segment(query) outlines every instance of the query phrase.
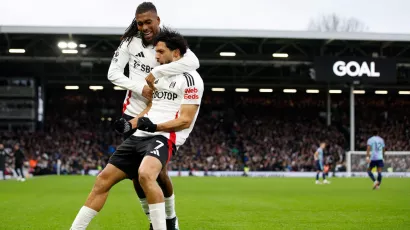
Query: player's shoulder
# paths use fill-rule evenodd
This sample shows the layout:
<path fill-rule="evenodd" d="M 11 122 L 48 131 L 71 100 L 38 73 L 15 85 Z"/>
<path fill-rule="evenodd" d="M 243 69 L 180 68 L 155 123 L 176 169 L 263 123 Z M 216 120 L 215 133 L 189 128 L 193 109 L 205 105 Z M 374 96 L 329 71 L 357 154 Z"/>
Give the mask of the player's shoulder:
<path fill-rule="evenodd" d="M 373 142 L 378 139 L 376 136 L 373 136 L 369 138 L 368 141 L 369 142 Z"/>
<path fill-rule="evenodd" d="M 178 82 L 187 87 L 199 87 L 203 88 L 204 83 L 203 82 L 202 78 L 198 72 L 196 71 L 188 71 L 190 72 L 185 72 L 181 74 L 177 75 Z"/>
<path fill-rule="evenodd" d="M 120 46 L 121 48 L 131 50 L 129 49 L 140 48 L 146 48 L 142 40 L 142 37 L 138 34 L 130 38 L 126 38 L 121 41 Z"/>

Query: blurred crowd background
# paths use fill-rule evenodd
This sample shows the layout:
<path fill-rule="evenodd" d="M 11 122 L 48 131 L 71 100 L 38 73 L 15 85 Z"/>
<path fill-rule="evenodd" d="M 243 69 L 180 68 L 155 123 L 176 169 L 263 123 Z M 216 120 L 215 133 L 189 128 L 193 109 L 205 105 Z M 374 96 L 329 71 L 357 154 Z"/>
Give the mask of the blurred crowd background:
<path fill-rule="evenodd" d="M 326 95 L 298 93 L 294 94 L 286 94 L 279 92 L 265 94 L 205 91 L 195 128 L 184 146 L 180 148 L 169 164 L 169 170 L 182 171 L 243 171 L 246 166 L 252 171 L 314 171 L 313 155 L 321 141 L 326 141 L 325 162 L 335 171 L 346 171 L 345 154 L 349 147 L 349 105 L 348 94 L 332 95 L 331 101 L 332 121 L 330 127 L 326 123 Z M 13 145 L 18 142 L 25 155 L 25 167 L 32 173 L 36 175 L 61 173 L 62 174 L 87 174 L 90 169 L 100 170 L 104 168 L 110 156 L 122 141 L 122 137 L 113 130 L 112 123 L 121 116 L 121 109 L 125 91 L 67 91 L 55 89 L 48 89 L 45 104 L 45 114 L 44 125 L 40 131 L 30 131 L 22 129 L 1 132 L 1 141 L 9 154 L 6 161 L 6 172 L 12 175 L 13 163 Z M 366 142 L 376 128 L 385 140 L 388 151 L 410 151 L 410 100 L 399 96 L 360 95 L 356 97 L 356 151 L 366 151 Z M 407 171 L 410 167 L 409 157 L 390 157 L 385 163 L 396 171 Z M 366 168 L 359 158 L 352 166 L 352 171 L 362 171 Z"/>

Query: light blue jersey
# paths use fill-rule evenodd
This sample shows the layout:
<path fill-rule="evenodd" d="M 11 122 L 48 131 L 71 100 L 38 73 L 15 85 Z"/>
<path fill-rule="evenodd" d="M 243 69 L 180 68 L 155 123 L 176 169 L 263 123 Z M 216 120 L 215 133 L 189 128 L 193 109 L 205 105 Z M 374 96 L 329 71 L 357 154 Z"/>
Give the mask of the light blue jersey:
<path fill-rule="evenodd" d="M 385 143 L 383 139 L 381 137 L 377 136 L 372 136 L 374 137 L 369 138 L 367 142 L 367 145 L 371 147 L 370 153 L 371 153 L 370 159 L 373 161 L 378 160 L 383 160 L 383 148 L 385 147 Z"/>
<path fill-rule="evenodd" d="M 317 150 L 318 154 L 318 159 L 319 163 L 323 166 L 323 149 L 319 147 Z"/>

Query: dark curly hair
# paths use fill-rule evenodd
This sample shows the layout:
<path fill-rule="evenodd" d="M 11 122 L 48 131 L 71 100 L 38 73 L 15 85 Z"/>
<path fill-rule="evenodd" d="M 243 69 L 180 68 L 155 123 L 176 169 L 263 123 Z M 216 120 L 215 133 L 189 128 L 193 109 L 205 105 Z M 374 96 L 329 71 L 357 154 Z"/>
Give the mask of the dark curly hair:
<path fill-rule="evenodd" d="M 172 51 L 179 49 L 180 53 L 181 57 L 182 56 L 187 52 L 188 46 L 187 42 L 182 35 L 178 32 L 169 28 L 165 27 L 163 27 L 158 35 L 154 38 L 153 45 L 156 46 L 158 42 L 164 42 L 168 48 Z"/>

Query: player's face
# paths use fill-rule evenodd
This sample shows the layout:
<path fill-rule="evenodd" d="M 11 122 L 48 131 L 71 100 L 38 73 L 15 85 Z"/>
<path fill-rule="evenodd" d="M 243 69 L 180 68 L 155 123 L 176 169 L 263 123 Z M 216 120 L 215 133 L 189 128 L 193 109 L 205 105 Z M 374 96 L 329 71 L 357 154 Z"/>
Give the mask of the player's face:
<path fill-rule="evenodd" d="M 173 61 L 173 52 L 168 48 L 164 42 L 158 42 L 155 48 L 156 50 L 156 55 L 157 63 L 158 61 L 161 65 L 163 64 L 167 64 Z"/>
<path fill-rule="evenodd" d="M 321 147 L 323 150 L 326 146 L 326 144 L 324 143 L 323 144 L 322 142 Z"/>
<path fill-rule="evenodd" d="M 146 42 L 150 43 L 159 31 L 160 18 L 158 16 L 155 12 L 151 11 L 147 11 L 147 12 L 139 14 L 136 14 L 136 20 L 138 28 L 138 29 L 143 35 L 143 40 Z"/>
<path fill-rule="evenodd" d="M 0 149 L 4 149 L 4 148 L 3 144 L 0 144 Z"/>

